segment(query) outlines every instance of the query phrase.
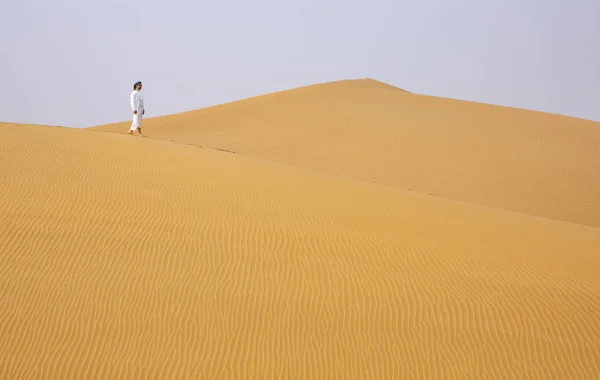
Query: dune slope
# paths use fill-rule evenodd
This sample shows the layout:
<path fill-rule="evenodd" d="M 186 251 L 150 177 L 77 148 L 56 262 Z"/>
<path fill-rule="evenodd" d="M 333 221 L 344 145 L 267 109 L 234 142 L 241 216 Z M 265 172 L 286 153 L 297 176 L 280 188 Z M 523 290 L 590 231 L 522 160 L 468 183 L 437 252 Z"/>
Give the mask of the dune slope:
<path fill-rule="evenodd" d="M 357 80 L 326 83 L 257 97 L 209 108 L 145 120 L 145 130 L 148 136 L 200 146 L 219 148 L 251 156 L 325 171 L 457 200 L 592 226 L 600 227 L 600 127 L 600 123 L 544 113 L 413 94 L 373 80 Z M 131 122 L 94 127 L 92 129 L 126 133 Z"/>
<path fill-rule="evenodd" d="M 78 130 L 5 124 L 0 126 L 0 369 L 0 378 L 145 378 L 582 378 L 591 379 L 600 372 L 600 256 L 600 229 L 451 201 L 304 169 L 171 142 Z"/>

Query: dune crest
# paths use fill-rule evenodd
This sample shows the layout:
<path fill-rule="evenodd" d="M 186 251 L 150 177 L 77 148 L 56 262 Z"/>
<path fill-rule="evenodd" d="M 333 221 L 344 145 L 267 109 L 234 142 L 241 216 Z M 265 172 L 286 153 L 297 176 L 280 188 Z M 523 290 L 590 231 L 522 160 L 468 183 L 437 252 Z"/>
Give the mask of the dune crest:
<path fill-rule="evenodd" d="M 600 226 L 600 123 L 539 112 L 414 94 L 371 79 L 332 82 L 289 90 L 189 112 L 161 117 L 149 118 L 145 121 L 145 130 L 150 137 L 206 147 L 210 147 L 277 162 L 310 168 L 451 199 L 596 227 Z M 93 127 L 94 130 L 125 133 L 130 122 Z"/>

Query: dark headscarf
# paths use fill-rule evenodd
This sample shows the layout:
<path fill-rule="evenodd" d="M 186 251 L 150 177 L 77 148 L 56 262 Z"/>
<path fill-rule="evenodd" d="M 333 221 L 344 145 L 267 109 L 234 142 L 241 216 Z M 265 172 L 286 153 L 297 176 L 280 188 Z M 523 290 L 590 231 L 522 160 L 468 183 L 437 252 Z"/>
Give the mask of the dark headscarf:
<path fill-rule="evenodd" d="M 133 86 L 134 91 L 139 83 L 140 86 L 142 83 L 143 82 L 140 81 L 136 82 Z"/>

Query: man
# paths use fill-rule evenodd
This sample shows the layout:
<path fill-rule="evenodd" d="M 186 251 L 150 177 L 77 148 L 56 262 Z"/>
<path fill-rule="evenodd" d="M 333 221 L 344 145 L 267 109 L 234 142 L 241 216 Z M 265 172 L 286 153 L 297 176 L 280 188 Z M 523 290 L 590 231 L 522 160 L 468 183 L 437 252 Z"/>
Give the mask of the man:
<path fill-rule="evenodd" d="M 142 82 L 136 82 L 133 87 L 134 89 L 130 96 L 130 101 L 131 107 L 133 111 L 133 122 L 130 128 L 129 134 L 133 135 L 133 131 L 137 129 L 141 136 L 142 134 L 143 136 L 141 127 L 143 115 L 145 114 L 145 112 L 143 100 L 143 96 L 141 92 L 142 86 Z"/>

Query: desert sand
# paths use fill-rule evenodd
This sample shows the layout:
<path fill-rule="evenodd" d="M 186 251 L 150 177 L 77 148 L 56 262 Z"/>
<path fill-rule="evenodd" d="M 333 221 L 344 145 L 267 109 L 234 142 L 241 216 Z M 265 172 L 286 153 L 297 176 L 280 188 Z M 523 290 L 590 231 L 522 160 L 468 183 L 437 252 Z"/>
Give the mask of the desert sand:
<path fill-rule="evenodd" d="M 0 379 L 54 378 L 59 379 L 287 378 L 468 379 L 494 378 L 595 379 L 600 371 L 600 187 L 599 172 L 600 123 L 529 111 L 416 95 L 372 80 L 335 82 L 257 97 L 221 106 L 144 120 L 146 138 L 126 135 L 130 122 L 82 130 L 0 122 Z"/>
<path fill-rule="evenodd" d="M 545 113 L 413 94 L 377 81 L 367 79 L 342 81 L 310 86 L 189 112 L 146 119 L 145 130 L 152 137 L 199 146 L 217 148 L 268 160 L 315 169 L 456 200 L 586 225 L 600 228 L 600 123 Z M 103 131 L 124 132 L 131 125 L 131 121 L 93 128 Z"/>

